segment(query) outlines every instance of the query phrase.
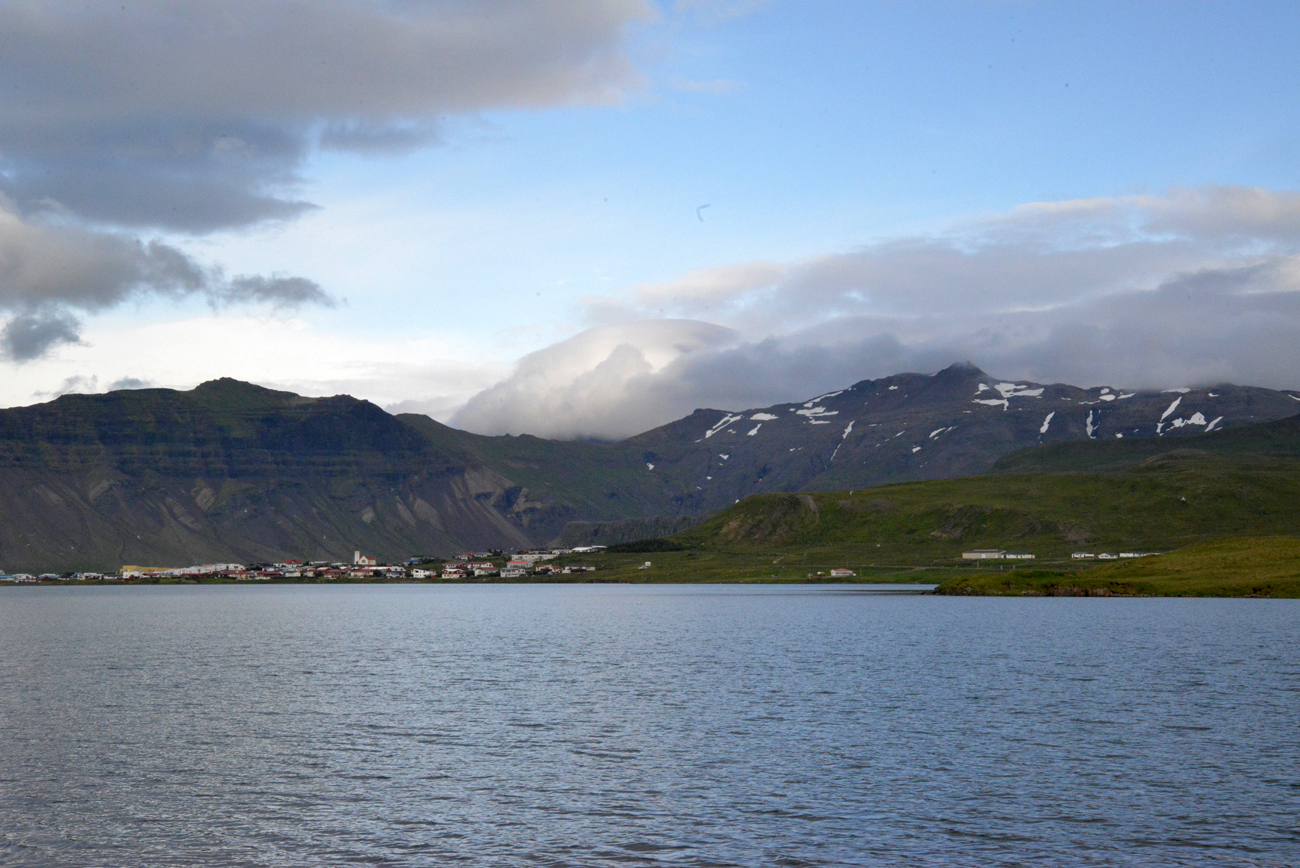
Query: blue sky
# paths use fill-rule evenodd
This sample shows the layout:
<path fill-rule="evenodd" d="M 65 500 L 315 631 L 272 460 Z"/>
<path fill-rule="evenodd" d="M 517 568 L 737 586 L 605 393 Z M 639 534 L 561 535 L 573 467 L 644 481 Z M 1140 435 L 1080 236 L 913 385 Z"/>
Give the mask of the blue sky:
<path fill-rule="evenodd" d="M 1062 355 L 1060 330 L 1082 323 L 1108 336 L 1159 288 L 1193 273 L 1240 274 L 1250 267 L 1285 276 L 1300 243 L 1290 228 L 1300 144 L 1295 33 L 1300 31 L 1300 7 L 1282 3 L 660 3 L 592 3 L 538 5 L 540 16 L 613 15 L 613 22 L 591 40 L 624 65 L 604 75 L 600 95 L 562 85 L 542 99 L 518 95 L 538 73 L 521 61 L 518 82 L 470 100 L 483 69 L 451 70 L 442 103 L 398 105 L 375 123 L 434 125 L 438 134 L 410 150 L 324 150 L 307 143 L 298 159 L 259 170 L 280 198 L 310 201 L 314 211 L 205 228 L 126 224 L 105 205 L 71 205 L 55 218 L 91 231 L 153 239 L 228 274 L 305 278 L 336 306 L 266 294 L 250 302 L 223 289 L 159 290 L 145 281 L 109 303 L 87 304 L 70 292 L 54 308 L 27 295 L 7 307 L 12 317 L 75 317 L 76 329 L 23 359 L 11 351 L 0 401 L 19 405 L 69 389 L 103 389 L 124 379 L 183 388 L 227 374 L 315 395 L 344 391 L 481 430 L 617 436 L 715 401 L 784 401 L 905 365 L 938 367 L 962 353 L 996 374 L 1150 386 L 1229 377 L 1282 387 L 1289 356 L 1267 364 L 1216 346 L 1096 363 L 1111 337 Z M 1013 293 L 962 288 L 961 271 L 929 274 L 924 255 L 895 264 L 896 250 L 937 243 L 948 251 L 981 251 L 970 286 L 1022 281 Z M 1294 288 L 1286 276 L 1233 291 L 1233 299 L 1269 295 L 1269 313 L 1217 299 L 1242 315 L 1233 340 L 1250 342 L 1251 321 L 1290 315 Z M 7 193 L 15 219 L 48 227 L 50 194 L 38 198 L 15 180 Z M 1091 282 L 1072 254 L 1085 247 L 1093 262 L 1117 245 L 1135 251 L 1122 269 Z M 1048 230 L 1025 217 L 1026 205 L 1100 201 Z M 1191 231 L 1188 214 L 1241 213 L 1245 203 L 1271 218 Z M 25 151 L 21 131 L 0 139 L 0 167 L 53 159 Z M 644 364 L 591 378 L 620 346 L 642 354 Z M 333 122 L 341 110 L 306 98 L 293 117 Z M 1186 331 L 1188 310 L 1162 308 L 1146 317 Z M 170 92 L 141 115 L 162 125 L 178 97 Z M 14 63 L 0 73 L 26 84 L 50 71 Z M 934 287 L 929 308 L 907 307 L 908 286 Z M 808 355 L 812 345 L 841 347 L 834 365 Z M 680 341 L 663 328 L 638 326 L 661 318 L 683 323 Z M 988 263 L 1014 254 L 1019 264 L 1004 274 Z M 710 302 L 683 304 L 682 281 Z M 197 182 L 208 168 L 181 166 L 180 177 Z M 755 357 L 784 359 L 780 371 L 754 364 Z M 1174 257 L 1163 243 L 1171 231 L 1183 242 Z M 300 181 L 276 187 L 288 163 Z M 818 292 L 827 280 L 844 282 L 838 295 Z M 379 71 L 376 99 L 395 88 Z M 529 56 L 516 37 L 501 50 Z M 16 40 L 24 23 L 0 21 Z M 1028 234 L 1040 247 L 1012 250 Z"/>

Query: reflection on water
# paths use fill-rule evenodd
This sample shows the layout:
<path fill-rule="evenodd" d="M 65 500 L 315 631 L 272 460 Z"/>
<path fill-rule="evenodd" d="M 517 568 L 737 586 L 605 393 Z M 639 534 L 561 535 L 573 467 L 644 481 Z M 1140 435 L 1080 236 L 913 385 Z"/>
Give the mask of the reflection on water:
<path fill-rule="evenodd" d="M 811 865 L 1292 865 L 1300 863 L 1300 605 L 1293 601 L 964 599 L 777 586 L 469 586 L 0 588 L 0 864 L 11 865 Z"/>

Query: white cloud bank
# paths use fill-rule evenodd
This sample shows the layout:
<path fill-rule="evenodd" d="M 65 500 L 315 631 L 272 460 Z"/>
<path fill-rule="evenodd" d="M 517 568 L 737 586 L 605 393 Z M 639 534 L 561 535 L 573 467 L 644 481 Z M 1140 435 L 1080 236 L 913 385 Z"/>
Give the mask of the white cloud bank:
<path fill-rule="evenodd" d="M 635 287 L 618 296 L 588 301 L 586 315 L 597 325 L 586 333 L 526 357 L 509 378 L 476 396 L 453 418 L 456 425 L 484 433 L 527 432 L 545 436 L 622 438 L 703 407 L 739 409 L 801 398 L 867 378 L 905 371 L 931 371 L 965 358 L 998 375 L 1048 381 L 1154 388 L 1227 381 L 1280 388 L 1300 385 L 1300 194 L 1240 187 L 1209 186 L 1150 195 L 1029 204 L 1004 214 L 966 222 L 942 234 L 896 239 L 798 263 L 752 263 L 694 273 L 670 283 Z"/>
<path fill-rule="evenodd" d="M 712 356 L 720 350 L 735 345 L 739 336 L 731 329 L 703 322 L 684 320 L 656 320 L 600 326 L 522 358 L 509 378 L 475 395 L 454 418 L 453 424 L 476 431 L 495 433 L 527 433 L 556 438 L 625 436 L 662 423 L 666 407 L 677 407 L 691 400 L 693 392 L 676 371 L 693 360 Z"/>

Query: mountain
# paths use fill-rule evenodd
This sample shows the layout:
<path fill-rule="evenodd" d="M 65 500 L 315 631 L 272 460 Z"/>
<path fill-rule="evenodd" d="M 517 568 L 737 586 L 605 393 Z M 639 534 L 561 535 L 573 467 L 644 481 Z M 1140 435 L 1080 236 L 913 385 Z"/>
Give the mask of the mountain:
<path fill-rule="evenodd" d="M 989 472 L 1000 457 L 1028 446 L 1069 441 L 1174 438 L 1284 418 L 1300 413 L 1300 394 L 1233 385 L 1155 392 L 1004 381 L 967 364 L 959 364 L 932 375 L 906 374 L 866 381 L 807 401 L 736 412 L 702 409 L 685 418 L 622 442 L 622 447 L 640 452 L 644 474 L 660 476 L 683 512 L 713 512 L 752 494 L 761 492 L 846 490 L 893 482 L 968 476 Z"/>
<path fill-rule="evenodd" d="M 6 569 L 70 569 L 142 564 L 272 560 L 291 555 L 309 559 L 350 559 L 355 548 L 393 558 L 434 550 L 532 544 L 527 525 L 536 506 L 516 486 L 455 448 L 437 448 L 419 431 L 369 403 L 346 396 L 312 399 L 229 380 L 216 380 L 187 392 L 153 389 L 66 396 L 44 405 L 0 411 L 0 562 Z"/>
<path fill-rule="evenodd" d="M 1158 393 L 1002 381 L 966 364 L 931 375 L 906 374 L 866 382 L 804 402 L 733 412 L 709 409 L 618 443 L 559 442 L 527 436 L 486 437 L 452 429 L 422 415 L 392 415 L 352 397 L 308 398 L 223 378 L 186 391 L 151 389 L 65 396 L 41 405 L 0 411 L 0 568 L 54 570 L 284 558 L 348 560 L 355 549 L 387 559 L 487 548 L 517 549 L 546 543 L 562 534 L 573 544 L 591 539 L 612 542 L 683 526 L 755 493 L 855 489 L 879 483 L 985 474 L 1006 454 L 1041 443 L 1148 438 L 1192 443 L 1187 437 L 1295 415 L 1298 395 L 1236 385 Z"/>
<path fill-rule="evenodd" d="M 1189 582 L 1158 588 L 1138 585 L 1123 592 L 1296 594 L 1295 538 L 1300 535 L 1300 416 L 1177 441 L 1128 440 L 1036 446 L 1003 459 L 1015 471 L 963 478 L 899 483 L 850 491 L 756 495 L 720 511 L 696 527 L 663 539 L 644 540 L 581 558 L 598 566 L 606 580 L 653 581 L 797 580 L 812 571 L 848 567 L 863 576 L 940 580 L 962 592 L 1050 592 L 1050 586 L 1077 587 L 1075 552 L 1161 552 L 1233 538 L 1291 537 L 1285 568 L 1263 569 L 1273 544 L 1229 546 L 1234 552 L 1257 553 L 1242 561 L 1153 560 L 1140 567 L 1114 568 L 1132 578 L 1148 572 L 1152 578 L 1182 576 Z M 1014 579 L 981 579 L 976 587 L 962 582 L 974 565 L 962 566 L 961 552 L 982 547 L 1034 553 L 1029 585 Z M 1196 571 L 1225 572 L 1235 563 L 1253 573 L 1206 584 Z M 1085 470 L 1049 471 L 1067 446 Z M 1289 578 L 1289 588 L 1261 589 L 1257 580 Z M 653 562 L 652 572 L 639 569 L 647 559 Z"/>

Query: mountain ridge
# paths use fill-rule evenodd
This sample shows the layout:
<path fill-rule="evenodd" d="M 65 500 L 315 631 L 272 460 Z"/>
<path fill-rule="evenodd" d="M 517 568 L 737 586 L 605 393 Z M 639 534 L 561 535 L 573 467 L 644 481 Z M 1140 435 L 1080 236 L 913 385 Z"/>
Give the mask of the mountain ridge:
<path fill-rule="evenodd" d="M 987 474 L 1002 457 L 1028 446 L 1105 438 L 1178 438 L 1292 416 L 1300 406 L 1298 394 L 1229 385 L 1172 392 L 1135 392 L 1000 380 L 971 365 L 955 365 L 934 374 L 903 374 L 867 381 L 805 401 L 735 412 L 705 409 L 617 443 L 552 441 L 526 435 L 489 437 L 458 430 L 421 415 L 394 415 L 353 396 L 305 397 L 223 377 L 188 390 L 146 389 L 61 397 L 47 403 L 0 411 L 0 565 L 7 569 L 76 569 L 159 563 L 349 558 L 356 548 L 387 559 L 487 548 L 527 548 L 556 539 L 613 541 L 647 527 L 677 527 L 758 493 L 845 490 L 883 483 Z"/>

